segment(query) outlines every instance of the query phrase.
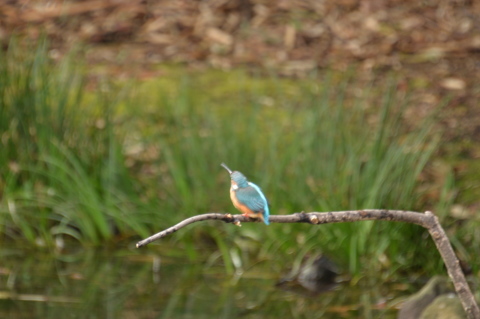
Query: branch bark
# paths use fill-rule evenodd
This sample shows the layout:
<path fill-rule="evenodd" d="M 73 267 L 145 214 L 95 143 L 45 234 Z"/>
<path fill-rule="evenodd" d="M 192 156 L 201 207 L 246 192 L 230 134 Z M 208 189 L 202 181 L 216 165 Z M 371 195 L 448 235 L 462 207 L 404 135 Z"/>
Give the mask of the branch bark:
<path fill-rule="evenodd" d="M 460 299 L 469 319 L 480 319 L 480 310 L 469 287 L 449 240 L 439 222 L 437 217 L 432 212 L 421 213 L 409 211 L 389 210 L 358 210 L 354 211 L 344 211 L 320 213 L 319 212 L 303 213 L 297 213 L 290 215 L 273 215 L 268 219 L 272 223 L 308 223 L 316 225 L 319 224 L 349 222 L 372 220 L 382 220 L 411 223 L 419 225 L 427 229 L 435 243 L 447 268 L 448 273 L 454 284 L 455 289 Z M 137 248 L 141 247 L 175 232 L 188 225 L 197 222 L 207 220 L 221 220 L 228 223 L 233 223 L 240 226 L 242 222 L 257 222 L 258 220 L 253 219 L 240 215 L 213 213 L 194 216 L 186 219 L 176 225 L 149 237 L 137 243 Z"/>

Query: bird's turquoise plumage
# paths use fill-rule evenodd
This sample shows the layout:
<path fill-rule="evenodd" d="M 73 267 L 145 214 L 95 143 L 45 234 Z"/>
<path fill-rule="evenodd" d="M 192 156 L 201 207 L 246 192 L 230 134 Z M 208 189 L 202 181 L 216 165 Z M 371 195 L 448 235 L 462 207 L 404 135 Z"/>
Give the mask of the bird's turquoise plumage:
<path fill-rule="evenodd" d="M 223 162 L 222 165 L 231 175 L 231 184 L 232 184 L 230 192 L 232 201 L 235 207 L 241 211 L 246 216 L 252 215 L 253 217 L 258 216 L 263 220 L 266 225 L 269 225 L 269 211 L 267 199 L 259 187 L 253 183 L 249 182 L 243 174 L 237 171 L 231 171 Z"/>

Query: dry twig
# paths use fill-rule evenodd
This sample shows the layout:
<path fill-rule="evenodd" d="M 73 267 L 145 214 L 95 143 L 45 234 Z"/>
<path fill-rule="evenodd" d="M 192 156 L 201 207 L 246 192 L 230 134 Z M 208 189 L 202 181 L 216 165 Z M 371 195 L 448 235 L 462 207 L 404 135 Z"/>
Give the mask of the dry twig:
<path fill-rule="evenodd" d="M 457 258 L 453 250 L 449 240 L 435 215 L 428 211 L 425 214 L 416 212 L 392 210 L 359 210 L 357 211 L 344 211 L 321 213 L 316 212 L 306 213 L 297 213 L 290 215 L 272 215 L 269 219 L 271 223 L 302 223 L 319 224 L 349 222 L 372 220 L 382 220 L 411 223 L 419 225 L 427 229 L 434 241 L 442 257 L 447 268 L 448 273 L 454 284 L 455 288 L 469 319 L 480 319 L 480 310 L 468 285 Z M 137 248 L 144 246 L 153 241 L 164 237 L 192 223 L 207 220 L 218 220 L 239 225 L 242 222 L 248 222 L 257 221 L 241 215 L 237 215 L 213 213 L 210 213 L 191 217 L 165 230 L 147 238 L 137 243 Z"/>

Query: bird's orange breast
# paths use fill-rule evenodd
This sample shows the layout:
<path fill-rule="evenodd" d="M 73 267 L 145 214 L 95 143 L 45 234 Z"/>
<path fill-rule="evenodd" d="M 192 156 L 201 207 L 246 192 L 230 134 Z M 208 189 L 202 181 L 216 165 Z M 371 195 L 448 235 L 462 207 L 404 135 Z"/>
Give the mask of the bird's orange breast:
<path fill-rule="evenodd" d="M 243 214 L 248 215 L 254 214 L 255 213 L 251 210 L 244 204 L 240 202 L 239 201 L 236 195 L 236 192 L 235 192 L 232 187 L 230 190 L 230 197 L 234 206 Z"/>

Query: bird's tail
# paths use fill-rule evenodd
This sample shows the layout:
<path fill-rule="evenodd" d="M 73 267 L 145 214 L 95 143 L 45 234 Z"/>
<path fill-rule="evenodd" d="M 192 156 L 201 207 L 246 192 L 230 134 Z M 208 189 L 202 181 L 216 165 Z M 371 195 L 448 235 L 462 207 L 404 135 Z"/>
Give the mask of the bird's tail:
<path fill-rule="evenodd" d="M 267 225 L 269 225 L 270 224 L 269 219 L 269 212 L 267 207 L 267 210 L 263 212 L 262 217 L 263 222 Z"/>

